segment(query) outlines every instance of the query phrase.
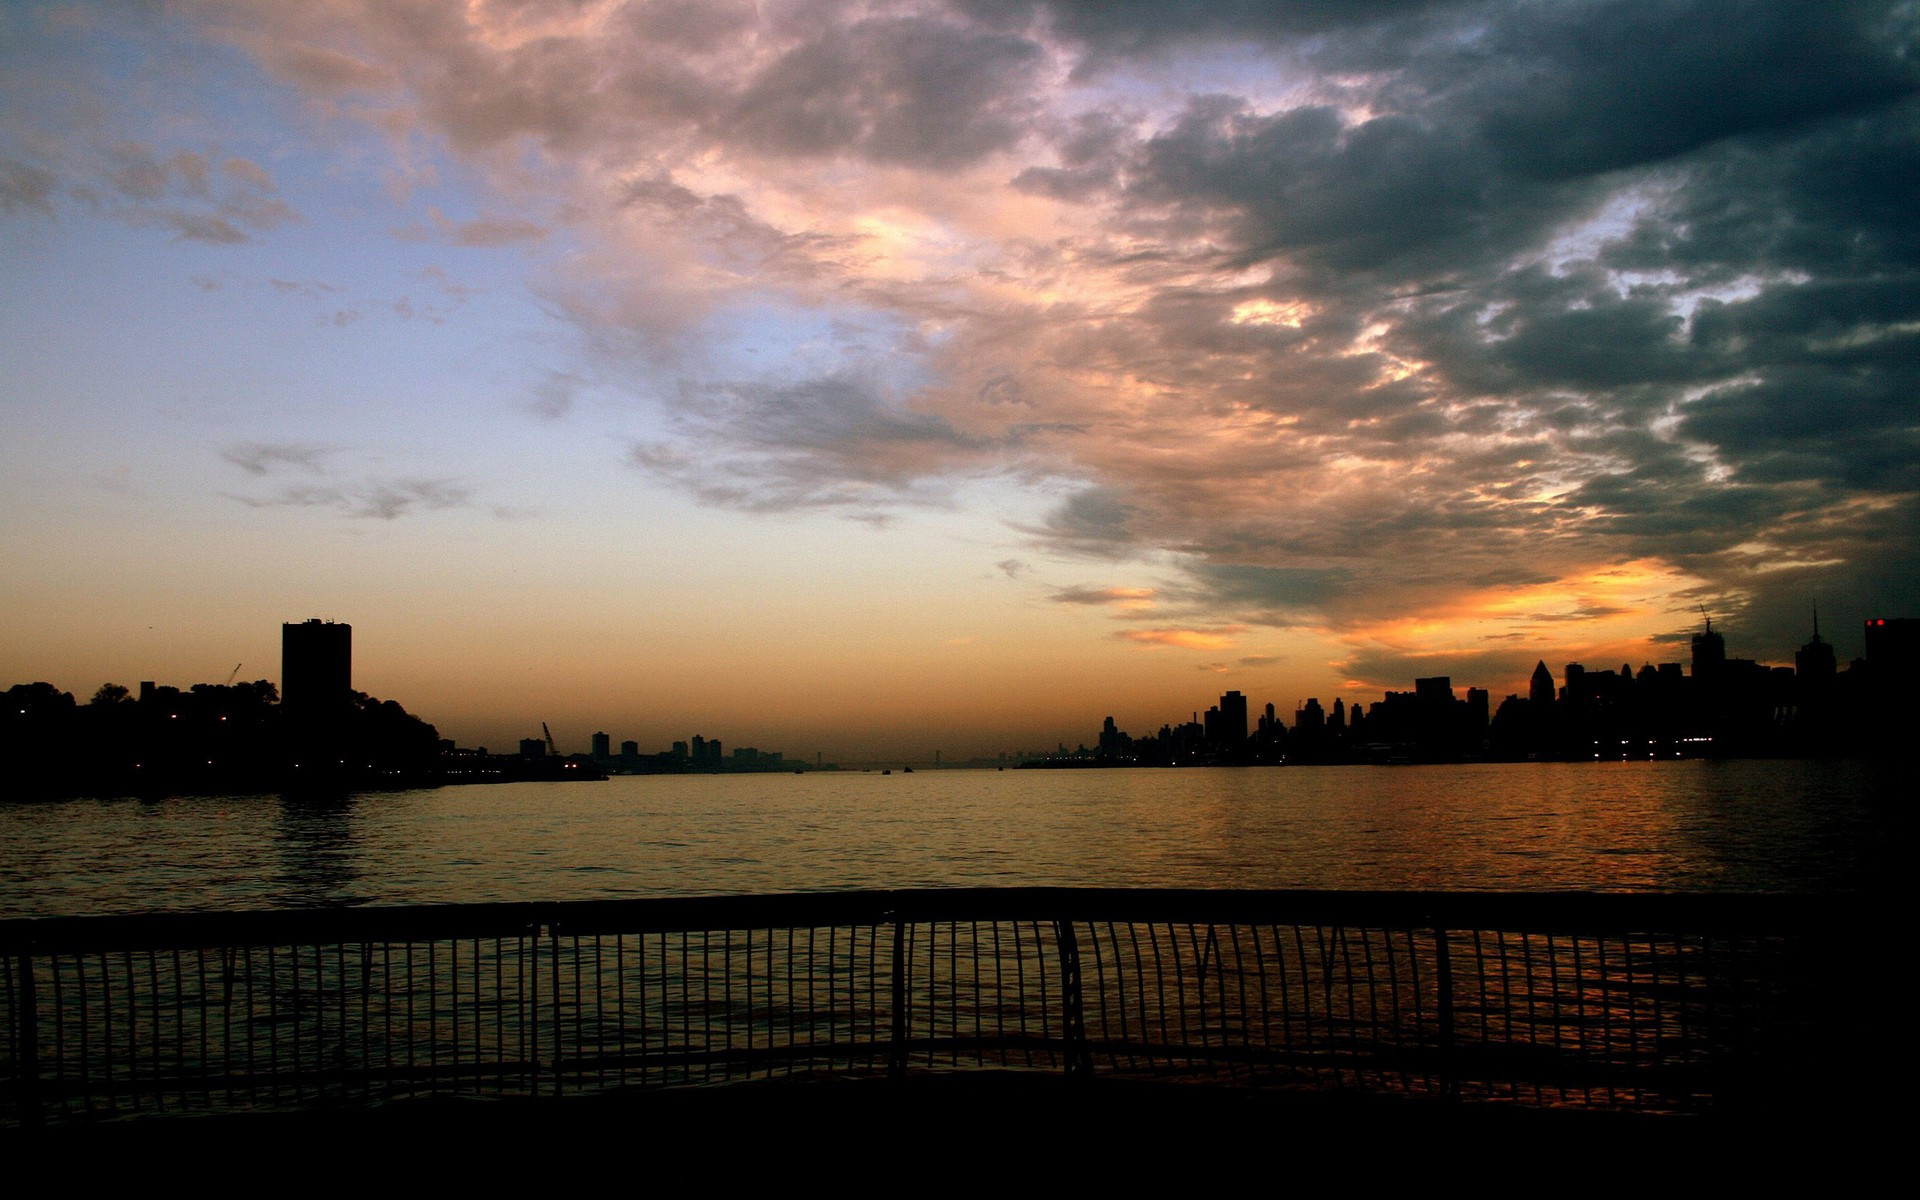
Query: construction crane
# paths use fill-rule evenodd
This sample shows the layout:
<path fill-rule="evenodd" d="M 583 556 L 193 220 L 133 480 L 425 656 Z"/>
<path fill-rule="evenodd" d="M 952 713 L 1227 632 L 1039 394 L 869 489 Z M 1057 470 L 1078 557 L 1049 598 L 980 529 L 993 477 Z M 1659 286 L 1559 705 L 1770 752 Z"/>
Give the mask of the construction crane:
<path fill-rule="evenodd" d="M 561 757 L 547 723 L 543 721 L 542 726 L 543 733 L 549 754 L 556 758 Z"/>
<path fill-rule="evenodd" d="M 226 686 L 232 685 L 243 663 L 236 663 L 226 680 Z"/>

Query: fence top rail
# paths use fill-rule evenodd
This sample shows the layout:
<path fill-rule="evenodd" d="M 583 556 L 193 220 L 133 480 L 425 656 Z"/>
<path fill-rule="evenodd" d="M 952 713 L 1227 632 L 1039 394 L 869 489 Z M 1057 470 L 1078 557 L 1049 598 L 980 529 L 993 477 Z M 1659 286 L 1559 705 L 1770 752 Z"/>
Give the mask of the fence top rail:
<path fill-rule="evenodd" d="M 1010 921 L 1278 925 L 1303 924 L 1382 928 L 1602 934 L 1694 934 L 1785 931 L 1796 927 L 1870 924 L 1886 912 L 1884 905 L 1861 895 L 1655 893 L 1245 890 L 1022 887 L 850 891 L 586 901 L 457 904 L 326 909 L 172 913 L 0 920 L 0 950 L 8 954 L 257 945 L 279 946 L 690 931 L 876 926 L 896 921 Z"/>

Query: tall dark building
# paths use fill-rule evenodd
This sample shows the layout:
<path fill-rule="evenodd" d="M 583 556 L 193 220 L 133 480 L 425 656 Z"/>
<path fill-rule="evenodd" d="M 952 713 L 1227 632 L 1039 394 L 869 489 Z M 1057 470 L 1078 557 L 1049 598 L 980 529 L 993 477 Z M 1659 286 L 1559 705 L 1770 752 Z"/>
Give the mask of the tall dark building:
<path fill-rule="evenodd" d="M 1902 687 L 1911 686 L 1916 671 L 1920 671 L 1920 618 L 1874 618 L 1866 621 L 1864 626 L 1865 658 L 1875 677 L 1884 680 L 1899 680 Z"/>
<path fill-rule="evenodd" d="M 1721 674 L 1726 661 L 1725 638 L 1712 630 L 1710 618 L 1706 618 L 1704 632 L 1694 635 L 1691 641 L 1692 655 L 1691 674 L 1695 679 L 1712 678 Z"/>
<path fill-rule="evenodd" d="M 1323 731 L 1325 726 L 1325 712 L 1317 698 L 1309 698 L 1303 707 L 1296 711 L 1295 730 L 1317 734 Z"/>
<path fill-rule="evenodd" d="M 1222 739 L 1229 748 L 1237 749 L 1244 745 L 1249 735 L 1248 704 L 1246 697 L 1237 689 L 1225 693 L 1221 696 L 1219 706 L 1219 727 Z"/>
<path fill-rule="evenodd" d="M 1822 639 L 1819 632 L 1818 615 L 1816 606 L 1813 613 L 1813 632 L 1811 641 L 1800 648 L 1795 657 L 1795 674 L 1804 680 L 1821 683 L 1831 680 L 1837 674 L 1837 662 L 1833 646 Z"/>
<path fill-rule="evenodd" d="M 281 697 L 286 713 L 297 720 L 337 714 L 348 708 L 351 698 L 351 625 L 313 618 L 304 622 L 283 624 L 283 649 Z"/>
<path fill-rule="evenodd" d="M 1475 740 L 1483 740 L 1490 721 L 1490 693 L 1485 689 L 1469 687 L 1466 702 L 1466 722 L 1469 733 Z"/>
<path fill-rule="evenodd" d="M 1538 663 L 1530 679 L 1529 698 L 1535 705 L 1551 705 L 1555 698 L 1556 687 L 1552 674 L 1541 659 Z"/>

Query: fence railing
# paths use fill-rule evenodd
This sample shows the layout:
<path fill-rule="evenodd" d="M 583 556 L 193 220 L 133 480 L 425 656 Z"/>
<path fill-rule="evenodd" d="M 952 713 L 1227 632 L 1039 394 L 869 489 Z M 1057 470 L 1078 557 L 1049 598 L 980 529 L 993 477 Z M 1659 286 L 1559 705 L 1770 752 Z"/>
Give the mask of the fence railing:
<path fill-rule="evenodd" d="M 127 1115 L 366 1104 L 430 1094 L 539 1096 L 821 1074 L 885 1076 L 988 1068 L 1398 1093 L 1539 1105 L 1686 1112 L 1800 1104 L 1862 1061 L 1853 1048 L 1880 995 L 1865 901 L 1777 896 L 1276 892 L 1027 888 L 49 919 L 0 922 L 0 1120 L 26 1125 Z"/>

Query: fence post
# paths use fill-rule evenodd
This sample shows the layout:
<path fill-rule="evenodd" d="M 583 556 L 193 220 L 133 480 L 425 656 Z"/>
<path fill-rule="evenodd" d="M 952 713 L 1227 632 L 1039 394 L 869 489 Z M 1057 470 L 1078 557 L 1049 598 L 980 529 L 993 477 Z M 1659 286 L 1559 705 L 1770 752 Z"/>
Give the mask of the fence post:
<path fill-rule="evenodd" d="M 528 1072 L 528 1090 L 530 1098 L 538 1098 L 540 1091 L 540 1016 L 539 991 L 541 928 L 536 920 L 523 933 L 524 950 L 519 966 L 525 985 L 528 1006 L 522 1017 L 526 1050 L 526 1068 Z"/>
<path fill-rule="evenodd" d="M 1091 1056 L 1086 1040 L 1081 975 L 1076 935 L 1071 920 L 1054 921 L 1061 967 L 1061 983 L 1064 1035 L 1066 1046 L 1066 1074 L 1072 1078 L 1089 1077 L 1092 1072 Z"/>
<path fill-rule="evenodd" d="M 1439 1061 L 1443 1096 L 1450 1098 L 1458 1098 L 1458 1081 L 1454 1058 L 1455 1021 L 1453 986 L 1448 930 L 1436 924 L 1434 931 L 1436 962 L 1438 983 Z"/>
<path fill-rule="evenodd" d="M 560 956 L 561 927 L 550 921 L 546 925 L 546 932 L 550 942 L 551 983 L 550 994 L 553 1016 L 553 1033 L 552 1042 L 553 1064 L 552 1080 L 554 1097 L 560 1097 L 564 1086 L 563 1053 L 564 1040 Z"/>
<path fill-rule="evenodd" d="M 907 1039 L 908 1033 L 905 921 L 899 911 L 888 914 L 893 924 L 893 945 L 891 987 L 891 1039 L 888 1052 L 888 1073 L 891 1080 L 902 1080 L 906 1074 L 908 1051 Z"/>
<path fill-rule="evenodd" d="M 18 1111 L 22 1127 L 38 1127 L 42 1117 L 39 1097 L 39 1039 L 36 983 L 31 952 L 23 948 L 18 957 L 19 990 L 15 1001 L 16 1019 L 19 1041 L 17 1056 L 19 1075 Z"/>

